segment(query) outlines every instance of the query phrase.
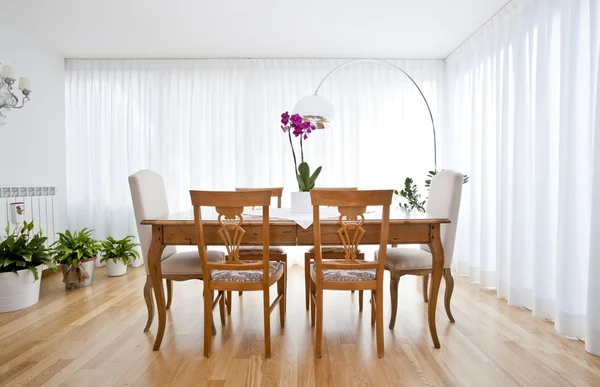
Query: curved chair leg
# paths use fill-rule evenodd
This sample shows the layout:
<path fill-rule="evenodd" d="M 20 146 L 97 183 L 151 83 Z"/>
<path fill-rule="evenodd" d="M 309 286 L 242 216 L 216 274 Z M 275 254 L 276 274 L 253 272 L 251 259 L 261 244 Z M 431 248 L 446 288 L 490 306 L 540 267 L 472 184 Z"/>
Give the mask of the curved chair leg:
<path fill-rule="evenodd" d="M 166 280 L 167 296 L 167 300 L 166 309 L 170 309 L 172 303 L 173 293 L 173 281 L 168 279 Z"/>
<path fill-rule="evenodd" d="M 455 320 L 451 312 L 450 303 L 453 291 L 454 285 L 454 280 L 451 274 L 450 269 L 445 269 L 443 276 L 445 280 L 446 285 L 445 290 L 444 304 L 446 312 L 450 322 L 454 323 Z"/>
<path fill-rule="evenodd" d="M 359 290 L 359 311 L 362 312 L 363 310 L 363 302 L 364 294 L 363 290 Z"/>
<path fill-rule="evenodd" d="M 144 297 L 148 311 L 148 316 L 147 323 L 144 329 L 144 332 L 148 332 L 151 325 L 153 321 L 154 315 L 154 301 L 152 291 L 153 292 L 151 279 L 149 275 L 147 275 L 146 283 L 145 283 L 143 291 Z"/>
<path fill-rule="evenodd" d="M 396 320 L 398 303 L 398 289 L 400 277 L 396 277 L 392 275 L 390 278 L 390 284 L 391 306 L 391 316 L 389 325 L 389 329 L 394 329 L 395 324 Z"/>
<path fill-rule="evenodd" d="M 306 310 L 310 310 L 311 298 L 311 283 L 312 281 L 310 277 L 310 255 L 309 253 L 305 253 L 304 269 L 305 273 L 305 302 Z"/>
<path fill-rule="evenodd" d="M 429 302 L 428 301 L 428 288 L 429 278 L 429 274 L 425 274 L 427 275 L 422 276 L 422 284 L 423 298 L 425 303 Z"/>

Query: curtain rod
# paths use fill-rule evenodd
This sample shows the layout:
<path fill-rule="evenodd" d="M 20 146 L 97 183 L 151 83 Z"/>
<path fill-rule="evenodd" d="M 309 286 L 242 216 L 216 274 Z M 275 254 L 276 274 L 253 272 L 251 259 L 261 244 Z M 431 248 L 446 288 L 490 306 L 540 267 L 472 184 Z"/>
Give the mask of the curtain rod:
<path fill-rule="evenodd" d="M 444 61 L 448 59 L 451 55 L 459 49 L 469 40 L 475 35 L 493 19 L 500 13 L 510 4 L 514 1 L 510 0 L 501 8 L 495 13 L 484 23 L 464 40 L 444 58 Z"/>

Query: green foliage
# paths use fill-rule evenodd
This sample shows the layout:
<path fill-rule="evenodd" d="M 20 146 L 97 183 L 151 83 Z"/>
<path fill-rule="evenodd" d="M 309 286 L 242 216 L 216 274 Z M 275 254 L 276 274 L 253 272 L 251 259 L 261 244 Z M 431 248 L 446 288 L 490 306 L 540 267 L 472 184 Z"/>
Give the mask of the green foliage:
<path fill-rule="evenodd" d="M 412 178 L 408 177 L 405 180 L 404 187 L 401 191 L 395 190 L 394 193 L 404 198 L 405 202 L 400 204 L 401 207 L 407 210 L 416 210 L 420 212 L 425 212 L 425 207 L 426 200 L 421 200 L 421 196 L 418 192 L 418 188 L 414 182 Z"/>
<path fill-rule="evenodd" d="M 78 264 L 82 260 L 95 257 L 102 246 L 99 242 L 92 237 L 92 230 L 86 228 L 72 233 L 68 230 L 63 233 L 58 233 L 59 238 L 52 246 L 55 257 L 55 261 L 59 264 L 74 265 Z"/>
<path fill-rule="evenodd" d="M 307 162 L 303 162 L 298 166 L 297 180 L 299 185 L 299 189 L 303 192 L 310 191 L 315 185 L 316 180 L 320 173 L 322 168 L 321 166 L 316 169 L 312 175 L 310 173 L 310 168 Z"/>
<path fill-rule="evenodd" d="M 404 202 L 400 203 L 400 207 L 401 207 L 407 210 L 416 210 L 420 212 L 425 212 L 425 208 L 426 200 L 421 200 L 421 195 L 418 191 L 418 187 L 414 183 L 413 179 L 409 177 L 406 177 L 404 187 L 401 191 L 395 190 L 394 193 L 402 198 Z M 429 190 L 432 178 L 439 172 L 436 171 L 429 171 L 426 178 L 425 182 L 425 186 L 427 190 Z M 463 175 L 463 184 L 469 183 L 469 178 L 467 175 Z"/>
<path fill-rule="evenodd" d="M 133 236 L 129 235 L 119 241 L 109 236 L 107 239 L 101 242 L 102 246 L 101 251 L 103 255 L 100 261 L 102 263 L 111 258 L 115 264 L 120 261 L 126 265 L 138 258 L 140 258 L 139 252 L 135 249 L 139 244 L 132 242 Z"/>
<path fill-rule="evenodd" d="M 0 272 L 12 272 L 18 275 L 17 271 L 25 269 L 31 271 L 34 276 L 35 280 L 39 279 L 37 267 L 43 264 L 47 265 L 52 271 L 56 272 L 57 268 L 51 256 L 51 252 L 46 246 L 47 237 L 43 237 L 41 229 L 38 233 L 33 233 L 34 223 L 25 221 L 22 226 L 15 229 L 11 232 L 9 224 L 5 229 L 6 233 L 6 238 L 0 238 Z"/>

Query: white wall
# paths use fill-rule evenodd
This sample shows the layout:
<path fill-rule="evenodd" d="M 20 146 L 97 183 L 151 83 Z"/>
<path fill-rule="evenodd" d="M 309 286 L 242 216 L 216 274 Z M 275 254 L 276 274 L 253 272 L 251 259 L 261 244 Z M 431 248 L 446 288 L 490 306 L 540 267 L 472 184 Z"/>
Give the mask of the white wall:
<path fill-rule="evenodd" d="M 0 127 L 0 186 L 57 186 L 58 224 L 60 231 L 66 223 L 66 185 L 65 140 L 64 58 L 57 54 L 39 45 L 21 33 L 0 25 L 0 62 L 16 67 L 17 75 L 30 78 L 32 83 L 31 101 L 22 109 L 7 112 L 7 123 Z"/>

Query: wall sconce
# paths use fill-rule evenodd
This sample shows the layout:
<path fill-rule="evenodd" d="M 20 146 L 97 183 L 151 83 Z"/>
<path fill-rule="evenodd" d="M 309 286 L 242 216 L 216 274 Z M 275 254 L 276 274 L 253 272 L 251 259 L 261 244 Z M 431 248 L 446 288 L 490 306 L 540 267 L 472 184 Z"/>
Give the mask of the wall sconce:
<path fill-rule="evenodd" d="M 12 66 L 2 65 L 0 67 L 0 125 L 4 125 L 6 117 L 2 110 L 21 109 L 24 105 L 24 104 L 30 100 L 29 95 L 31 92 L 31 84 L 29 79 L 20 77 L 18 87 L 21 91 L 23 95 L 20 105 L 19 104 L 19 99 L 13 92 L 13 85 L 17 79 L 15 70 Z"/>

